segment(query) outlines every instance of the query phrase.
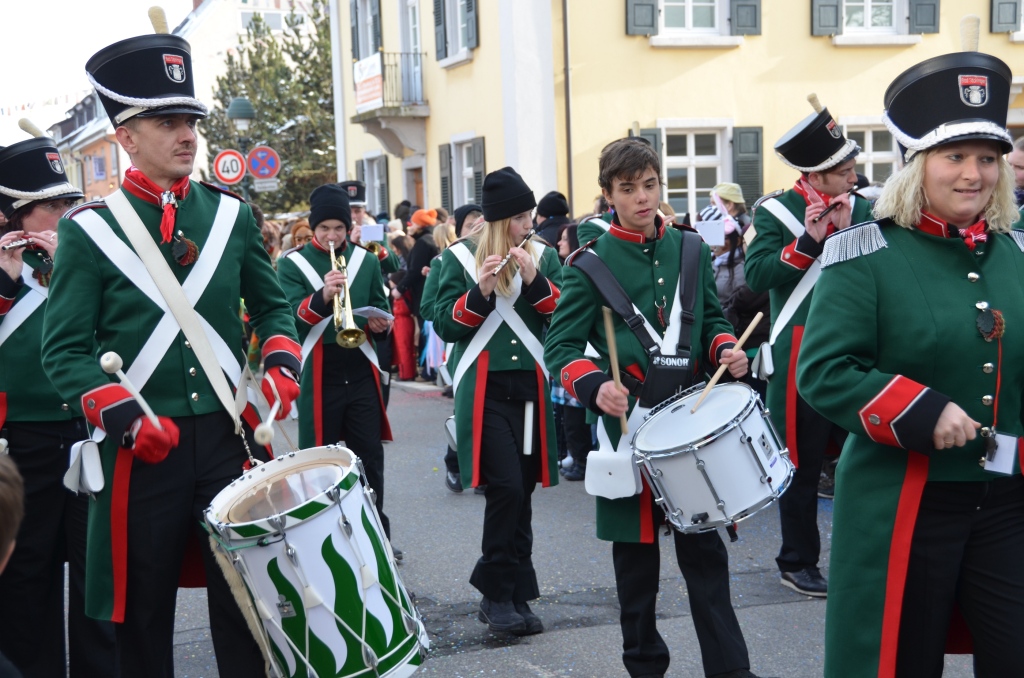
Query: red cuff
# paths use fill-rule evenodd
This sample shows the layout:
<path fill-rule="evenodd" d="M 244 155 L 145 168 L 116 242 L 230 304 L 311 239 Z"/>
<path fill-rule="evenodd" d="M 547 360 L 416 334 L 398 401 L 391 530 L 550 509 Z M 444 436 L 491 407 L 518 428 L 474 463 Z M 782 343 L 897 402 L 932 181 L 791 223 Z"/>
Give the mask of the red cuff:
<path fill-rule="evenodd" d="M 377 253 L 377 257 L 380 262 L 386 261 L 389 257 L 390 253 L 387 248 L 382 245 Z"/>
<path fill-rule="evenodd" d="M 586 402 L 578 396 L 578 391 L 577 387 L 585 377 L 596 374 L 604 376 L 603 372 L 599 369 L 597 365 L 588 359 L 579 359 L 571 362 L 562 369 L 560 375 L 562 385 L 571 396 L 581 402 Z"/>
<path fill-rule="evenodd" d="M 728 333 L 722 333 L 715 336 L 712 341 L 709 351 L 709 357 L 710 363 L 716 370 L 719 365 L 721 352 L 735 345 L 737 339 L 732 335 Z"/>
<path fill-rule="evenodd" d="M 544 298 L 532 302 L 536 311 L 544 315 L 551 315 L 555 309 L 560 293 L 559 289 L 549 280 L 545 278 L 545 282 L 548 287 L 548 293 Z"/>
<path fill-rule="evenodd" d="M 464 326 L 474 328 L 479 326 L 485 321 L 485 316 L 479 314 L 469 309 L 467 305 L 468 297 L 473 290 L 472 289 L 459 298 L 453 308 L 452 317 L 454 321 Z"/>
<path fill-rule="evenodd" d="M 275 366 L 287 367 L 298 375 L 301 368 L 301 346 L 295 341 L 283 335 L 275 335 L 266 339 L 263 344 L 262 356 L 266 371 Z"/>
<path fill-rule="evenodd" d="M 143 411 L 130 393 L 120 384 L 110 383 L 86 392 L 81 399 L 81 405 L 83 413 L 90 424 L 105 431 L 110 436 L 119 439 L 127 428 Z"/>
<path fill-rule="evenodd" d="M 801 252 L 797 248 L 798 240 L 794 240 L 782 250 L 781 255 L 782 262 L 798 270 L 807 270 L 816 259 Z"/>
<path fill-rule="evenodd" d="M 0 296 L 0 316 L 7 314 L 14 305 L 15 299 L 9 299 L 5 297 Z"/>
<path fill-rule="evenodd" d="M 909 415 L 917 402 L 930 390 L 925 386 L 902 376 L 896 376 L 870 401 L 858 412 L 863 427 L 869 438 L 876 443 L 906 448 L 906 441 L 901 441 L 898 432 L 904 422 L 900 420 Z"/>
<path fill-rule="evenodd" d="M 313 293 L 312 295 L 304 299 L 298 308 L 297 313 L 298 318 L 309 325 L 315 325 L 322 321 L 326 316 L 318 314 L 311 306 L 312 300 L 316 297 L 322 298 L 322 293 L 318 291 Z"/>

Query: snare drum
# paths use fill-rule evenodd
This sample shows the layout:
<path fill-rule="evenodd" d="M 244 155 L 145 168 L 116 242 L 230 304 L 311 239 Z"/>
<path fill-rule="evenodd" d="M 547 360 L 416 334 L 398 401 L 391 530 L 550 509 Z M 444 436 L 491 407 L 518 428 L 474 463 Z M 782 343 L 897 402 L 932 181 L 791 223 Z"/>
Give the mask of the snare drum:
<path fill-rule="evenodd" d="M 768 414 L 755 391 L 745 384 L 736 382 L 716 385 L 695 413 L 689 412 L 700 396 L 701 387 L 689 390 L 653 408 L 636 431 L 632 443 L 635 458 L 671 524 L 682 533 L 695 533 L 731 525 L 770 505 L 787 489 L 794 471 L 788 452 L 781 444 Z"/>
<path fill-rule="evenodd" d="M 351 451 L 337 445 L 293 452 L 256 467 L 219 493 L 206 511 L 206 521 L 220 559 L 227 559 L 240 577 L 262 627 L 261 645 L 273 659 L 274 675 L 342 678 L 352 676 L 386 676 L 396 678 L 411 675 L 421 663 L 430 642 L 416 609 L 397 572 L 391 549 L 376 514 L 372 490 L 366 485 L 359 460 Z"/>

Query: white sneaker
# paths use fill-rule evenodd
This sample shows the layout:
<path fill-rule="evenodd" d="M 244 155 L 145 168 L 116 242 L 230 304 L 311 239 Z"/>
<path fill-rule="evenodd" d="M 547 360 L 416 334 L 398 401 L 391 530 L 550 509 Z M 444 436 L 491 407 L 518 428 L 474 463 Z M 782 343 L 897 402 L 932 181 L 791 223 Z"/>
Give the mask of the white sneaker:
<path fill-rule="evenodd" d="M 572 467 L 574 460 L 571 455 L 567 455 L 560 463 L 561 468 L 568 469 Z"/>

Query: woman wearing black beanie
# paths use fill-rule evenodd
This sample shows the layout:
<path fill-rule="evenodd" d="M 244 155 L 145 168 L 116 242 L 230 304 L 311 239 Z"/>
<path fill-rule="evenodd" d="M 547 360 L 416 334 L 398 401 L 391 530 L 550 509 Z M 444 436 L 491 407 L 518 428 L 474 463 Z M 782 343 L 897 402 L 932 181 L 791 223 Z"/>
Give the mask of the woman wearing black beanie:
<path fill-rule="evenodd" d="M 538 480 L 544 487 L 557 484 L 557 451 L 548 377 L 542 358 L 541 333 L 555 307 L 561 275 L 557 252 L 538 243 L 522 242 L 532 226 L 531 212 L 536 205 L 533 193 L 516 171 L 508 166 L 484 177 L 482 209 L 485 223 L 480 231 L 444 250 L 433 324 L 440 338 L 454 344 L 447 366 L 453 375 L 459 464 L 462 484 L 467 488 L 487 484 L 481 555 L 469 581 L 483 594 L 478 617 L 493 630 L 523 635 L 540 633 L 544 627 L 527 602 L 540 596 L 532 560 L 532 519 L 531 496 Z M 505 256 L 508 263 L 495 274 Z"/>

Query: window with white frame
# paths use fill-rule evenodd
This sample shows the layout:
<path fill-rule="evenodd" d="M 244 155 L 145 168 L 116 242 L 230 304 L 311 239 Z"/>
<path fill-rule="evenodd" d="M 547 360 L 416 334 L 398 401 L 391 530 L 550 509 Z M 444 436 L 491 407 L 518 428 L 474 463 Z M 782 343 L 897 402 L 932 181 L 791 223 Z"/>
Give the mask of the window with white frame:
<path fill-rule="evenodd" d="M 472 141 L 454 145 L 454 166 L 453 171 L 454 205 L 463 205 L 474 201 L 475 195 L 474 172 Z"/>
<path fill-rule="evenodd" d="M 870 182 L 883 182 L 898 168 L 899 158 L 899 153 L 897 144 L 891 133 L 882 125 L 876 126 L 865 126 L 847 127 L 845 137 L 856 142 L 862 149 L 856 160 L 856 171 L 866 176 Z"/>
<path fill-rule="evenodd" d="M 695 213 L 710 203 L 710 193 L 714 186 L 722 181 L 723 161 L 723 129 L 702 129 L 688 130 L 670 129 L 665 132 L 663 160 L 664 198 L 678 213 Z"/>
<path fill-rule="evenodd" d="M 284 30 L 287 26 L 287 18 L 290 13 L 290 10 L 286 10 L 268 9 L 270 10 L 250 11 L 242 11 L 241 16 L 242 30 L 248 30 L 252 24 L 253 20 L 256 15 L 260 16 L 272 32 L 279 32 Z M 299 20 L 300 24 L 305 23 L 307 18 L 306 14 L 296 9 L 295 13 Z"/>
<path fill-rule="evenodd" d="M 661 15 L 661 32 L 669 34 L 674 33 L 696 33 L 719 34 L 724 23 L 721 13 L 724 6 L 728 4 L 725 0 L 662 0 Z"/>
<path fill-rule="evenodd" d="M 387 160 L 386 155 L 363 159 L 363 175 L 362 179 L 366 185 L 366 208 L 368 213 L 372 215 L 387 210 L 387 197 L 388 193 Z"/>
<path fill-rule="evenodd" d="M 446 31 L 449 55 L 453 55 L 469 48 L 469 15 L 466 0 L 444 0 L 446 7 L 445 16 L 447 24 Z"/>
<path fill-rule="evenodd" d="M 843 0 L 843 33 L 864 33 L 895 34 L 903 32 L 902 26 L 905 22 L 907 15 L 907 8 L 904 0 Z M 900 16 L 905 20 L 900 21 Z"/>

